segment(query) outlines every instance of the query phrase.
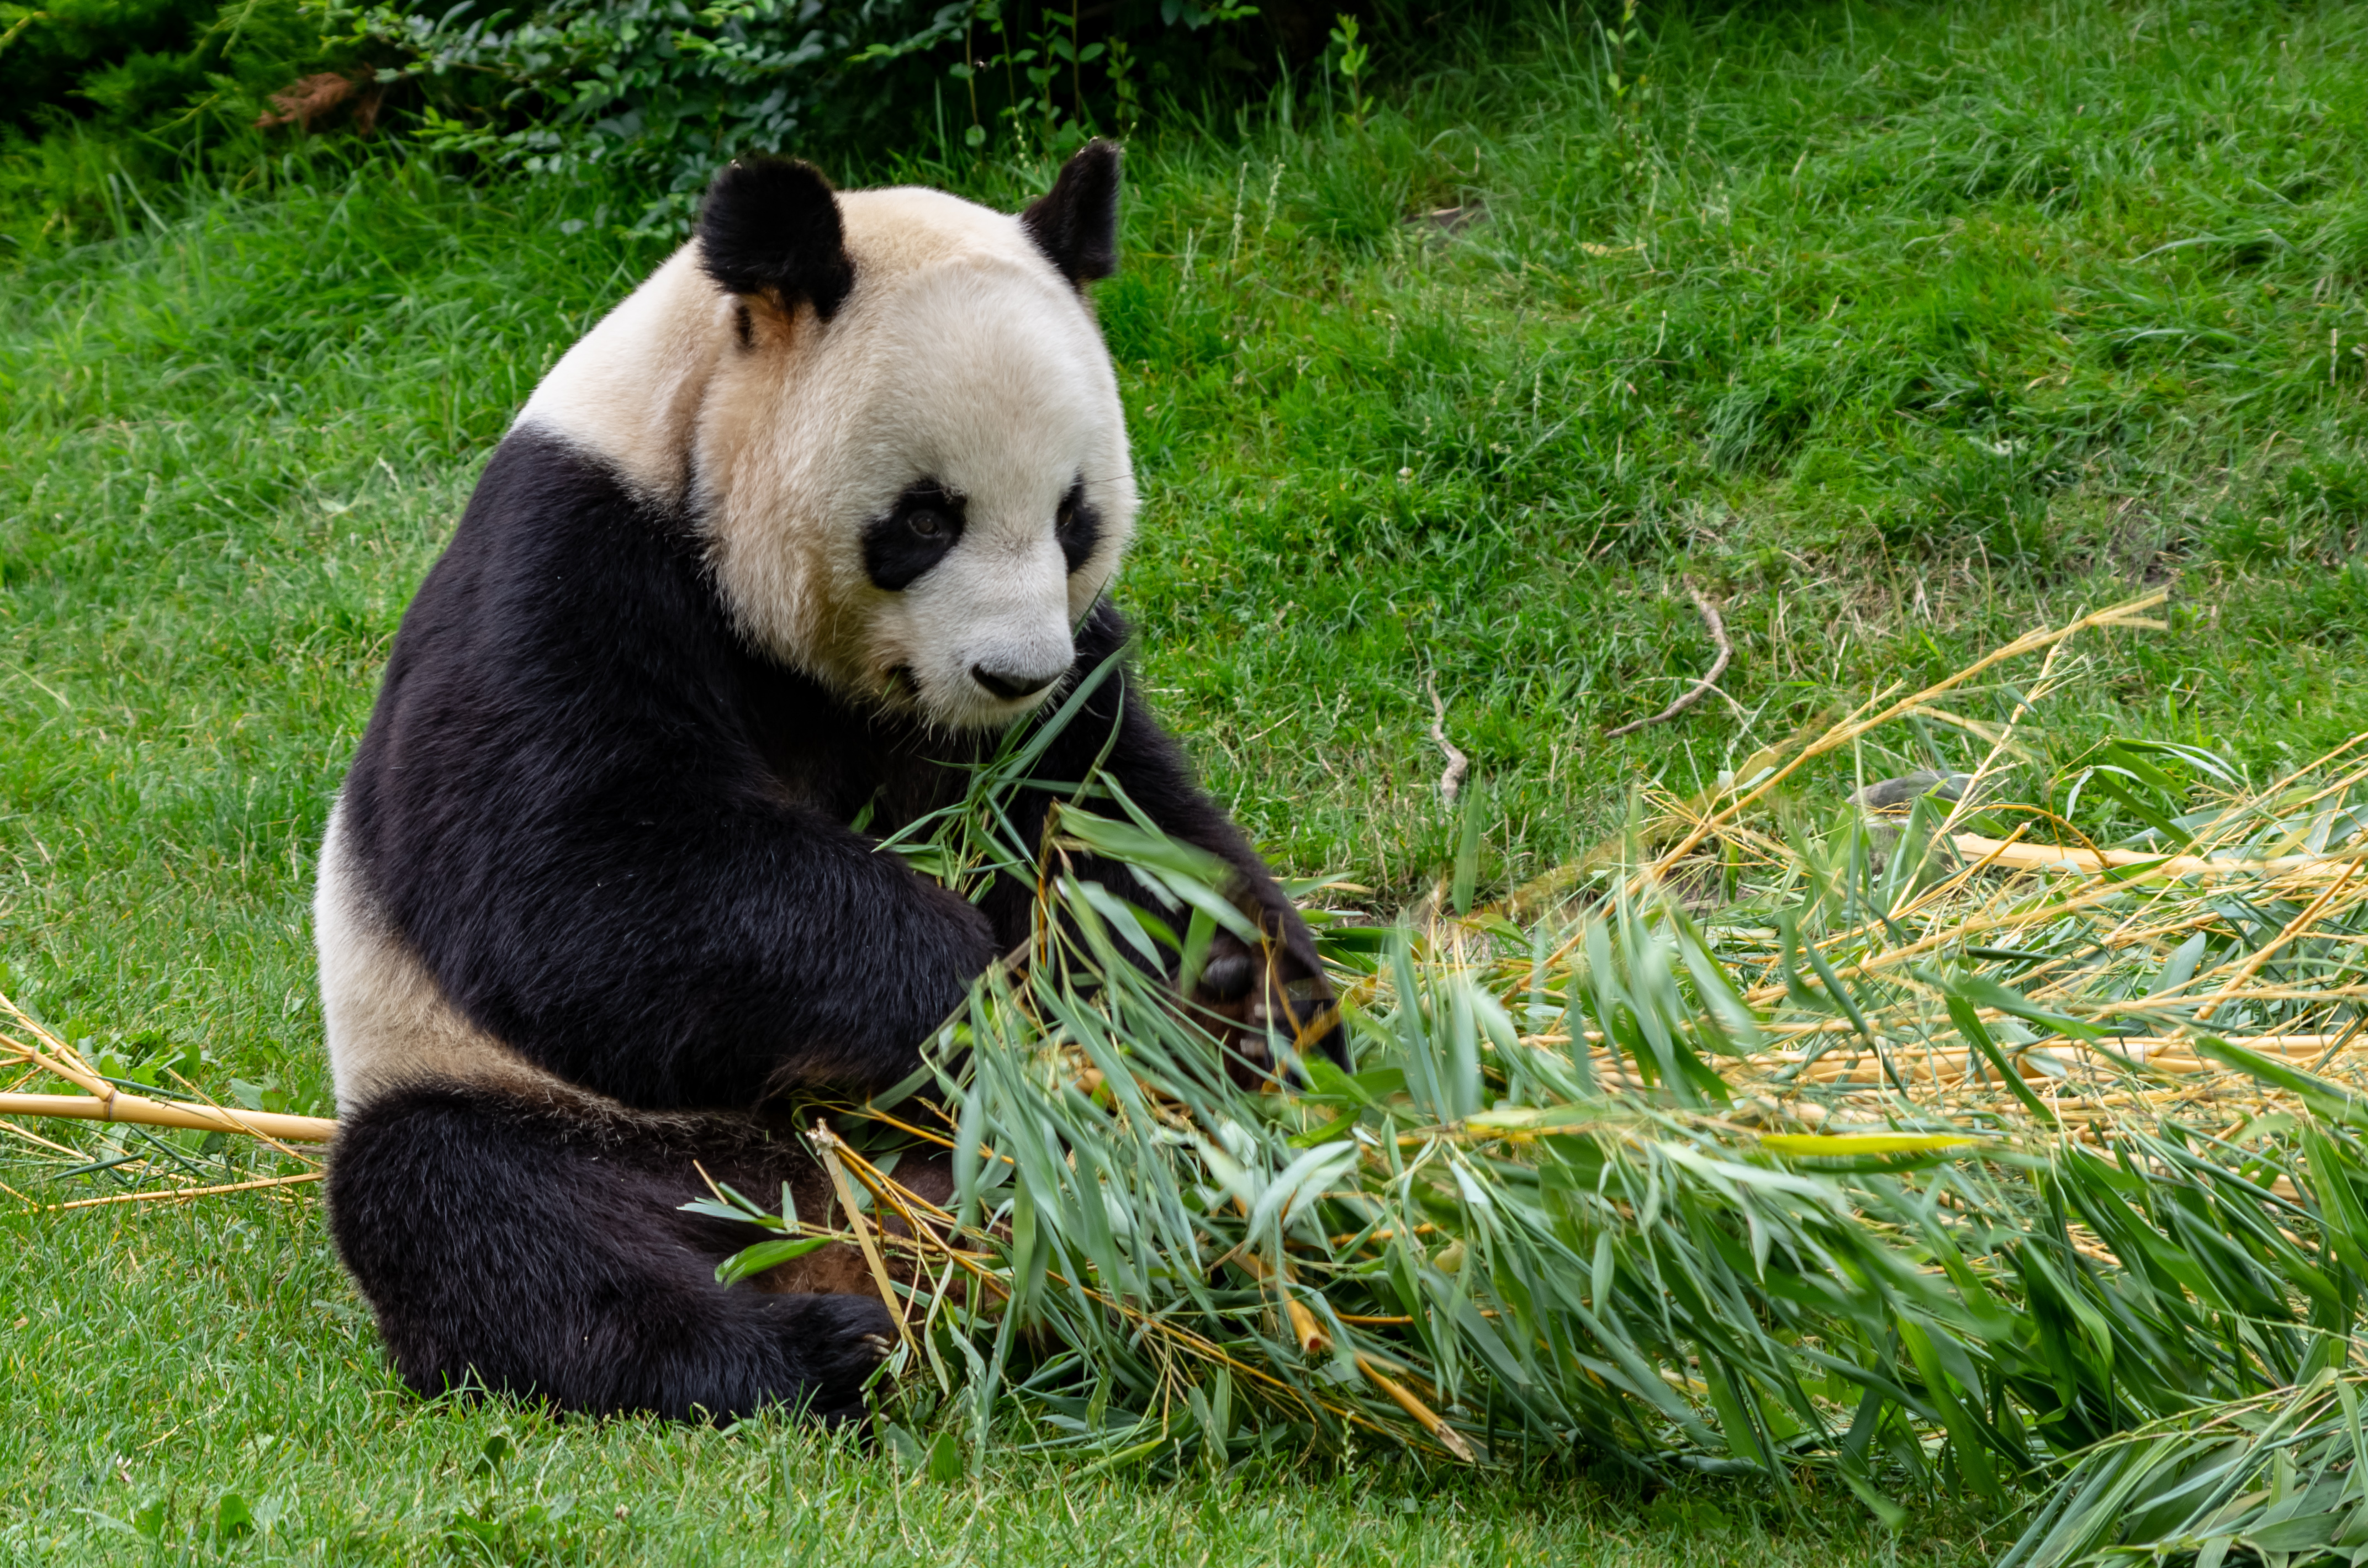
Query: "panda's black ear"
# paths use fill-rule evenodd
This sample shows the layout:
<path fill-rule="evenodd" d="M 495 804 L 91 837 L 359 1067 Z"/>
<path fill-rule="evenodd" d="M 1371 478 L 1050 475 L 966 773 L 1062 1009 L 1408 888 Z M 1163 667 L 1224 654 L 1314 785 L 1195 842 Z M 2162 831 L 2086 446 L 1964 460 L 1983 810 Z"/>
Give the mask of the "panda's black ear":
<path fill-rule="evenodd" d="M 1051 191 L 1025 210 L 1019 219 L 1033 241 L 1067 279 L 1077 285 L 1111 275 L 1116 269 L 1121 153 L 1115 142 L 1099 139 L 1089 142 L 1064 165 Z"/>
<path fill-rule="evenodd" d="M 738 295 L 774 295 L 782 308 L 792 311 L 800 301 L 812 301 L 820 318 L 830 318 L 852 288 L 853 269 L 845 249 L 840 212 L 830 183 L 819 171 L 803 161 L 764 157 L 736 161 L 714 177 L 706 195 L 698 225 L 704 269 L 723 289 Z"/>

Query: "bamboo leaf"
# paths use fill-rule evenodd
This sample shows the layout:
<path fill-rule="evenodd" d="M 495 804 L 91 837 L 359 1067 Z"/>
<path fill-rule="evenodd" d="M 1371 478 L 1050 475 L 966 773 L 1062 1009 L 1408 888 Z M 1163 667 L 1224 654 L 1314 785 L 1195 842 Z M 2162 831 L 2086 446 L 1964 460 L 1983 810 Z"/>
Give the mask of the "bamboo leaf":
<path fill-rule="evenodd" d="M 762 1242 L 743 1249 L 720 1264 L 714 1271 L 718 1282 L 728 1286 L 807 1255 L 830 1244 L 831 1237 L 811 1237 Z"/>

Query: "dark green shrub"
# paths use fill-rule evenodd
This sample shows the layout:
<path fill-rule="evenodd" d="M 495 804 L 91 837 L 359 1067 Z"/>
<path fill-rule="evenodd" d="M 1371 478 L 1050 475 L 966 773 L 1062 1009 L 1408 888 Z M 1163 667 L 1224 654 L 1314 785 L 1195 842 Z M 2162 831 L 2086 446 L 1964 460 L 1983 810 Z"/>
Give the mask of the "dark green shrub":
<path fill-rule="evenodd" d="M 0 238 L 24 247 L 28 231 L 74 233 L 138 214 L 142 185 L 181 173 L 281 178 L 292 165 L 268 158 L 293 140 L 322 130 L 380 131 L 474 166 L 603 183 L 628 194 L 620 211 L 642 232 L 678 231 L 717 165 L 746 152 L 802 151 L 846 170 L 916 161 L 951 178 L 985 161 L 1007 166 L 1059 158 L 1092 134 L 1131 135 L 1154 99 L 1204 117 L 1235 107 L 1294 69 L 1361 125 L 1371 103 L 1372 42 L 1418 47 L 1422 28 L 1395 0 L 1356 6 L 1378 24 L 1362 37 L 1336 0 L 1128 0 L 1062 9 L 1040 0 L 0 0 Z M 1326 216 L 1331 227 L 1385 232 L 1397 221 L 1395 203 Z"/>
<path fill-rule="evenodd" d="M 353 53 L 392 61 L 376 74 L 381 85 L 418 96 L 416 134 L 429 144 L 537 174 L 575 174 L 598 165 L 619 170 L 655 194 L 644 224 L 679 223 L 717 165 L 744 151 L 895 146 L 949 165 L 989 153 L 1060 156 L 1092 134 L 1130 132 L 1147 86 L 1184 87 L 1212 62 L 1250 64 L 1233 41 L 1256 7 L 1171 0 L 1123 0 L 1095 17 L 1019 0 L 549 0 L 519 8 L 480 0 L 452 6 L 380 0 L 350 6 L 329 0 L 336 43 Z"/>
<path fill-rule="evenodd" d="M 47 0 L 40 6 L 0 0 L 0 131 L 25 136 L 81 122 L 170 139 L 185 126 L 250 124 L 266 108 L 268 94 L 286 86 L 322 57 L 320 21 L 297 0 Z"/>
<path fill-rule="evenodd" d="M 247 161 L 258 151 L 256 120 L 285 112 L 272 98 L 334 61 L 324 47 L 319 19 L 301 0 L 48 0 L 42 6 L 0 2 L 0 254 L 21 253 L 43 234 L 70 239 L 138 216 L 144 187 L 230 152 Z M 354 85 L 346 75 L 330 75 L 339 97 L 350 97 Z"/>

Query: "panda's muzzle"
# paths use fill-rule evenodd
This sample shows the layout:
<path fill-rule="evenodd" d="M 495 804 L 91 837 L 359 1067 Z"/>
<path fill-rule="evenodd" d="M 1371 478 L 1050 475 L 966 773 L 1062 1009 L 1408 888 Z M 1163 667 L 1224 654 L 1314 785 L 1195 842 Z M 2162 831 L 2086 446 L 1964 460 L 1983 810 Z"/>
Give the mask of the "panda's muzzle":
<path fill-rule="evenodd" d="M 989 693 L 1001 700 L 1017 701 L 1036 695 L 1054 684 L 1066 671 L 1065 667 L 1041 675 L 992 669 L 983 663 L 972 665 L 971 674 L 975 681 Z"/>

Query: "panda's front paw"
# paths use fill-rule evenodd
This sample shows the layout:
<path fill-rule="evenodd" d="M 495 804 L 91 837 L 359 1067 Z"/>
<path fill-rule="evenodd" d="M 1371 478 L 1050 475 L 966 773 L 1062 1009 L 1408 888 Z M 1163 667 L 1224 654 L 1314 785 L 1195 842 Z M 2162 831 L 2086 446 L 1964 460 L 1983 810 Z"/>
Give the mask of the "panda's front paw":
<path fill-rule="evenodd" d="M 1214 938 L 1190 998 L 1196 1017 L 1218 1037 L 1229 1074 L 1241 1087 L 1255 1088 L 1273 1079 L 1284 1057 L 1319 1053 L 1345 1066 L 1345 1044 L 1333 990 L 1319 971 L 1284 948 L 1268 942 L 1253 947 L 1228 932 L 1220 932 Z"/>

